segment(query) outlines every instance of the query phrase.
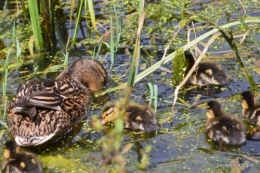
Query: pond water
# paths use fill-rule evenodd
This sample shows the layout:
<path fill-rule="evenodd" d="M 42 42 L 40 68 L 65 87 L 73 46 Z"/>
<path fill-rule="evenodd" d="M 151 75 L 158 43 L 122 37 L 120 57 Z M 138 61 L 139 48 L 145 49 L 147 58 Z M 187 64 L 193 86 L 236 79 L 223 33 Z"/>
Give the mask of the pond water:
<path fill-rule="evenodd" d="M 156 114 L 161 126 L 160 131 L 154 135 L 148 135 L 129 132 L 124 132 L 124 138 L 121 148 L 131 147 L 123 156 L 126 160 L 126 168 L 128 172 L 230 172 L 259 172 L 260 168 L 260 140 L 247 140 L 246 144 L 238 147 L 226 146 L 226 152 L 219 151 L 219 145 L 207 139 L 204 134 L 206 121 L 205 108 L 205 103 L 213 99 L 217 99 L 221 102 L 224 111 L 234 114 L 242 119 L 241 111 L 242 111 L 239 94 L 244 91 L 249 89 L 250 87 L 245 75 L 228 44 L 224 39 L 219 39 L 211 45 L 208 51 L 209 59 L 217 62 L 227 69 L 228 73 L 232 78 L 232 83 L 225 87 L 212 87 L 208 90 L 203 87 L 197 87 L 193 88 L 186 86 L 178 96 L 188 104 L 191 105 L 196 101 L 195 105 L 191 108 L 187 106 L 182 102 L 178 101 L 175 107 L 173 117 L 170 121 L 166 121 L 172 114 L 172 107 L 174 87 L 172 86 L 171 75 L 171 63 L 167 63 L 147 77 L 134 85 L 130 100 L 140 103 L 147 103 L 149 100 L 149 91 L 146 84 L 150 82 L 158 86 L 158 102 Z M 45 172 L 87 172 L 98 171 L 102 161 L 102 157 L 100 149 L 96 142 L 100 137 L 106 134 L 106 132 L 97 132 L 90 126 L 90 117 L 94 115 L 100 115 L 102 106 L 109 100 L 116 100 L 118 97 L 118 92 L 112 92 L 94 99 L 93 100 L 92 106 L 86 119 L 73 128 L 73 131 L 61 140 L 51 145 L 41 148 L 22 148 L 25 150 L 31 151 L 37 154 L 43 165 Z M 131 56 L 127 54 L 126 47 L 131 53 L 133 45 L 126 46 L 122 44 L 115 56 L 115 61 L 112 68 L 110 68 L 111 64 L 110 56 L 102 52 L 98 57 L 107 70 L 109 77 L 109 81 L 105 88 L 111 88 L 115 87 L 120 83 L 126 82 L 128 78 L 128 71 L 131 60 Z M 147 59 L 153 64 L 161 59 L 164 49 L 168 42 L 169 36 L 162 30 L 163 33 L 157 33 L 155 42 L 152 42 L 150 37 L 146 35 L 142 35 L 142 41 L 143 49 L 142 53 L 141 66 L 138 73 L 149 67 Z M 249 71 L 256 83 L 259 83 L 260 77 L 257 71 L 257 67 L 252 64 L 260 58 L 259 51 L 250 37 L 246 37 L 243 46 L 241 43 L 239 49 L 240 56 L 244 59 Z M 33 69 L 30 65 L 25 65 L 18 70 L 11 71 L 8 76 L 8 82 L 7 95 L 9 100 L 14 96 L 19 85 L 28 79 L 28 74 L 32 73 Z M 142 157 L 141 150 L 149 146 L 153 147 L 149 153 L 150 161 L 149 166 L 144 170 L 139 170 L 135 165 L 140 162 Z M 80 46 L 79 49 L 75 49 L 69 59 L 72 62 L 79 57 L 86 58 L 92 58 L 88 55 L 84 55 L 91 47 Z M 200 2 L 193 2 L 190 8 L 194 11 L 204 11 L 207 7 L 202 4 L 208 4 L 210 10 L 210 6 L 214 5 L 214 1 L 204 1 Z M 7 129 L 1 125 L 1 132 L 0 153 L 4 152 L 2 147 L 4 142 L 11 139 Z M 108 14 L 101 12 L 104 5 L 101 1 L 94 1 L 96 12 L 98 18 L 106 18 Z M 29 78 L 36 77 L 54 78 L 59 72 L 59 70 L 55 70 L 46 74 L 37 74 L 29 76 Z M 259 8 L 260 4 L 256 2 L 254 5 L 258 5 L 258 9 L 252 5 L 248 7 L 248 15 L 256 16 L 260 16 Z M 230 12 L 228 18 L 222 18 L 219 23 L 220 26 L 228 21 L 237 19 L 237 14 Z M 253 28 L 255 33 L 254 37 L 259 43 L 260 37 L 260 27 Z M 187 34 L 187 30 L 182 30 L 178 39 L 186 40 Z M 151 19 L 147 19 L 148 27 L 156 27 L 155 21 Z M 165 22 L 164 26 L 176 25 L 177 21 L 174 20 Z M 196 33 L 196 38 L 208 30 L 201 30 Z M 7 38 L 2 38 L 3 45 L 8 45 Z M 61 60 L 55 60 L 50 66 L 61 63 Z M 203 26 L 204 23 L 196 22 L 195 27 Z M 81 32 L 79 38 L 80 42 L 84 37 Z M 177 47 L 186 43 L 174 43 Z M 199 43 L 198 47 L 202 50 L 204 45 Z M 11 58 L 9 64 L 15 62 L 15 58 Z M 4 106 L 2 103 L 1 108 L 1 114 L 3 114 Z M 240 167 L 233 167 L 237 163 L 241 163 Z M 159 4 L 163 2 L 149 2 L 152 4 Z M 5 118 L 1 117 L 2 122 L 6 122 Z M 198 95 L 201 96 L 199 100 L 195 100 Z M 222 2 L 217 5 L 226 6 Z M 0 61 L 3 65 L 4 59 L 0 59 Z M 170 54 L 174 47 L 167 52 Z M 2 83 L 0 93 L 2 94 Z M 65 26 L 69 27 L 68 22 Z M 62 58 L 56 55 L 56 58 Z M 195 37 L 193 33 L 191 37 Z M 242 159 L 242 163 L 238 161 Z"/>

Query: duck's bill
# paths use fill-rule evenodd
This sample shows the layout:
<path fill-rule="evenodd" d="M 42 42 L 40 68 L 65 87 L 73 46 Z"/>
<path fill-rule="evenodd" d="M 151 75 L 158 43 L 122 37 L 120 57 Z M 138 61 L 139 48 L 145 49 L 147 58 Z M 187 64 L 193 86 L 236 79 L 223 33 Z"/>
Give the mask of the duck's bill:
<path fill-rule="evenodd" d="M 107 123 L 107 120 L 104 119 L 101 121 L 102 125 L 103 125 Z"/>

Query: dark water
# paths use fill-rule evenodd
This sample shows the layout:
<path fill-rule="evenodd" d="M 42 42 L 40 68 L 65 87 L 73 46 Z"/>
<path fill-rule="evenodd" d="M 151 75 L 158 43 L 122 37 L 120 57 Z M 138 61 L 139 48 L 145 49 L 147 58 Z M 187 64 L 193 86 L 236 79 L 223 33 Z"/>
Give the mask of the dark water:
<path fill-rule="evenodd" d="M 210 60 L 217 61 L 225 67 L 232 78 L 232 82 L 229 86 L 220 88 L 210 88 L 209 92 L 205 88 L 199 87 L 180 93 L 179 96 L 187 103 L 191 105 L 194 101 L 197 95 L 201 93 L 201 97 L 195 107 L 190 108 L 179 102 L 175 105 L 174 116 L 171 122 L 164 121 L 171 116 L 174 88 L 171 83 L 171 73 L 159 69 L 147 77 L 136 84 L 131 95 L 131 100 L 140 103 L 147 103 L 149 100 L 149 93 L 147 89 L 146 84 L 150 82 L 157 85 L 159 90 L 158 97 L 159 100 L 156 114 L 162 128 L 158 134 L 149 136 L 142 134 L 135 134 L 130 132 L 126 132 L 122 144 L 122 148 L 130 144 L 133 144 L 129 151 L 123 155 L 126 159 L 126 167 L 129 172 L 135 172 L 139 170 L 135 166 L 141 159 L 141 155 L 140 151 L 149 145 L 153 147 L 149 154 L 150 158 L 150 163 L 145 172 L 230 172 L 235 170 L 234 164 L 238 164 L 238 160 L 242 158 L 242 161 L 238 168 L 243 172 L 259 172 L 260 140 L 248 140 L 245 145 L 237 147 L 226 146 L 226 152 L 220 152 L 217 144 L 207 139 L 204 134 L 206 118 L 205 111 L 205 103 L 213 99 L 220 99 L 224 110 L 241 118 L 240 93 L 250 88 L 244 73 L 227 43 L 222 40 L 216 40 L 207 52 L 209 54 Z M 100 115 L 101 108 L 108 100 L 116 100 L 118 96 L 116 91 L 93 100 L 92 108 L 88 114 L 89 117 L 73 129 L 73 133 L 69 134 L 62 140 L 52 145 L 41 149 L 29 148 L 23 148 L 34 152 L 39 156 L 46 172 L 90 172 L 100 167 L 101 159 L 101 154 L 96 142 L 106 132 L 96 132 L 90 125 L 90 117 L 93 115 Z M 109 55 L 102 54 L 98 58 L 106 68 L 109 75 L 109 81 L 106 88 L 111 88 L 116 86 L 120 83 L 126 82 L 128 78 L 128 71 L 132 57 L 124 53 L 126 46 L 122 46 L 116 55 L 114 65 L 110 69 L 111 61 Z M 161 59 L 164 47 L 167 41 L 162 33 L 161 37 L 158 36 L 154 44 L 151 44 L 150 37 L 146 35 L 142 36 L 142 42 L 146 51 L 152 56 L 148 58 L 147 53 L 142 52 L 142 57 L 141 64 L 147 64 L 144 69 L 140 68 L 139 73 L 148 67 L 146 59 L 153 64 Z M 260 57 L 255 45 L 251 40 L 250 37 L 246 37 L 245 46 L 240 48 L 240 55 L 245 61 L 250 73 L 258 84 L 260 79 L 258 74 L 253 68 L 253 61 L 258 60 Z M 14 96 L 18 87 L 25 79 L 18 71 L 11 71 L 8 77 L 8 83 L 7 94 L 10 99 Z M 81 46 L 71 54 L 70 63 L 80 56 L 84 58 L 89 57 L 83 54 L 87 52 L 86 47 Z M 94 1 L 97 14 L 97 18 L 107 17 L 110 13 L 105 14 L 101 12 L 105 5 L 100 1 Z M 203 4 L 211 3 L 213 1 L 204 1 L 193 6 L 193 10 L 204 10 Z M 0 146 L 2 147 L 3 142 L 10 139 L 9 132 L 5 131 L 1 141 Z M 45 76 L 41 74 L 38 76 L 51 78 L 55 77 L 60 71 L 53 73 L 49 73 Z M 79 41 L 87 36 L 85 28 L 79 35 Z M 259 12 L 252 7 L 252 16 L 260 16 Z M 256 40 L 260 40 L 259 27 L 255 36 Z M 171 71 L 171 62 L 163 66 Z M 182 31 L 181 37 L 186 38 L 185 31 Z M 230 19 L 237 18 L 236 14 L 232 14 Z M 229 20 L 223 18 L 220 23 L 224 23 Z M 206 31 L 201 31 L 197 33 L 197 37 Z M 151 23 L 147 22 L 151 26 L 155 25 L 151 20 Z M 203 49 L 203 45 L 198 45 L 199 49 Z M 128 45 L 130 52 L 133 45 Z M 197 26 L 202 26 L 202 23 L 196 23 Z M 3 111 L 3 106 L 1 106 L 1 114 Z M 6 129 L 1 126 L 2 131 Z M 30 68 L 23 68 L 30 71 Z M 1 147 L 0 152 L 4 152 Z M 2 39 L 6 43 L 6 39 Z"/>

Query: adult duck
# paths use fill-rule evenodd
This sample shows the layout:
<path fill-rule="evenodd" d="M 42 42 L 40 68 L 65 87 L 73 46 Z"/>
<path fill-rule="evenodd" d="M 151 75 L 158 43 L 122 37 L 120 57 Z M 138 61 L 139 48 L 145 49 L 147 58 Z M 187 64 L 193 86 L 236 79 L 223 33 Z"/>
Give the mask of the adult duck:
<path fill-rule="evenodd" d="M 10 131 L 17 144 L 21 146 L 35 146 L 43 144 L 50 141 L 53 141 L 60 137 L 70 130 L 71 126 L 82 118 L 86 113 L 87 108 L 90 102 L 91 93 L 100 89 L 104 86 L 107 81 L 107 75 L 106 71 L 100 62 L 92 59 L 79 59 L 73 63 L 54 80 L 45 80 L 33 79 L 26 82 L 19 88 L 16 95 L 10 103 L 8 107 L 8 122 Z"/>

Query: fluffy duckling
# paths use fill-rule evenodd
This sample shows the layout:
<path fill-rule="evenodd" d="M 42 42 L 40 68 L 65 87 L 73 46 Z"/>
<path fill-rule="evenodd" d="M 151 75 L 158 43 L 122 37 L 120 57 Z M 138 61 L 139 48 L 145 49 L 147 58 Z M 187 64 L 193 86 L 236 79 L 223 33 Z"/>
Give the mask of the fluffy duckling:
<path fill-rule="evenodd" d="M 16 144 L 15 142 L 11 141 L 7 142 L 6 142 L 4 146 L 4 158 L 5 160 L 3 166 L 3 173 L 43 173 L 43 170 L 41 165 L 39 161 L 35 155 L 31 153 L 28 152 L 20 153 L 19 148 Z"/>
<path fill-rule="evenodd" d="M 10 131 L 17 144 L 21 146 L 34 146 L 41 145 L 47 142 L 56 140 L 70 130 L 72 125 L 81 119 L 86 114 L 87 108 L 90 102 L 91 92 L 97 91 L 104 86 L 107 81 L 107 75 L 106 71 L 99 61 L 91 59 L 79 59 L 73 63 L 54 80 L 46 80 L 32 79 L 23 84 L 18 90 L 16 95 L 8 106 L 8 122 Z"/>
<path fill-rule="evenodd" d="M 248 121 L 254 125 L 260 126 L 260 105 L 256 99 L 252 91 L 246 91 L 241 94 L 241 104 L 243 108 L 242 113 L 243 117 L 248 120 Z"/>
<path fill-rule="evenodd" d="M 188 80 L 187 83 L 191 85 L 207 86 L 210 85 L 226 85 L 230 83 L 230 81 L 229 77 L 226 73 L 225 69 L 222 68 L 220 64 L 213 63 L 209 62 L 202 62 L 204 63 L 199 63 L 197 67 Z M 188 67 L 186 71 L 186 75 L 188 73 L 194 64 L 195 63 L 195 59 L 191 53 L 187 51 L 185 51 L 185 55 L 187 63 L 188 63 Z"/>
<path fill-rule="evenodd" d="M 207 114 L 206 131 L 206 135 L 213 140 L 219 142 L 220 146 L 220 148 L 222 148 L 222 144 L 223 142 L 227 144 L 234 145 L 238 145 L 242 144 L 246 142 L 245 135 L 245 126 L 239 119 L 232 115 L 227 114 L 223 112 L 220 104 L 216 101 L 209 101 L 207 105 L 206 116 Z"/>
<path fill-rule="evenodd" d="M 159 129 L 159 125 L 157 121 L 156 116 L 153 110 L 147 105 L 141 105 L 134 103 L 129 103 L 125 108 L 125 114 L 127 119 L 124 124 L 125 129 L 132 130 L 139 130 L 147 132 L 153 132 L 158 130 Z M 107 122 L 111 122 L 116 119 L 119 113 L 119 109 L 116 106 L 115 102 L 109 102 L 103 107 L 102 112 L 102 118 L 103 116 L 102 124 L 106 124 Z"/>

